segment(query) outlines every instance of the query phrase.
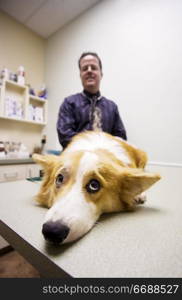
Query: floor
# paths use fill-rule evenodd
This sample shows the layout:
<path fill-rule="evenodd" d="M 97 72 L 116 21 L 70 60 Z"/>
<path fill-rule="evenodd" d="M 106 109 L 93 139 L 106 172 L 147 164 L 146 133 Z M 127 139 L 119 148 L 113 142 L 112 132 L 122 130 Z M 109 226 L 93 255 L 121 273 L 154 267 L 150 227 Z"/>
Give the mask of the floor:
<path fill-rule="evenodd" d="M 7 253 L 0 255 L 0 278 L 40 278 L 40 276 L 37 270 L 31 265 L 17 252 L 13 250 L 12 250 Z"/>

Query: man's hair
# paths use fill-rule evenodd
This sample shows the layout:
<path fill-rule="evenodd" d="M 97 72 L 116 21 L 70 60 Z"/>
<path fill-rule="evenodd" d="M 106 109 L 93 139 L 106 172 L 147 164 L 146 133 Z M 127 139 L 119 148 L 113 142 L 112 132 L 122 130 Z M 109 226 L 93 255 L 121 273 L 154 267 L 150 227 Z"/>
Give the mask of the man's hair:
<path fill-rule="evenodd" d="M 98 55 L 97 53 L 93 52 L 83 52 L 78 61 L 79 70 L 81 68 L 80 63 L 82 59 L 83 58 L 88 55 L 91 55 L 97 58 L 97 60 L 98 60 L 101 71 L 102 71 L 102 64 L 101 60 Z"/>

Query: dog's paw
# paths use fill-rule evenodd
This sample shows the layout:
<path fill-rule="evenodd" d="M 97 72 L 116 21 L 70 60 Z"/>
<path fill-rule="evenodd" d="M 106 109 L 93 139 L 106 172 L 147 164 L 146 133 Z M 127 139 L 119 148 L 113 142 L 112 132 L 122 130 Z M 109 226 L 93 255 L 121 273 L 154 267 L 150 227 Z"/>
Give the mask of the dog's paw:
<path fill-rule="evenodd" d="M 139 195 L 135 196 L 134 200 L 135 204 L 138 204 L 136 205 L 140 204 L 144 204 L 145 203 L 147 199 L 146 194 L 144 191 L 143 193 L 142 193 Z"/>

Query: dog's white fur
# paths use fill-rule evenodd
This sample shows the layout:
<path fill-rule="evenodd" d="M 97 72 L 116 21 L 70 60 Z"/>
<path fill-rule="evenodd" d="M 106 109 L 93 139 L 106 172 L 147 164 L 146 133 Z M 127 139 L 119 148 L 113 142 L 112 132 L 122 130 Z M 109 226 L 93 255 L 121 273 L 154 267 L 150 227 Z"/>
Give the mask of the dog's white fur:
<path fill-rule="evenodd" d="M 32 157 L 44 167 L 45 173 L 44 180 L 37 198 L 38 202 L 50 208 L 45 217 L 44 223 L 54 222 L 59 222 L 65 225 L 69 228 L 69 233 L 63 241 L 65 243 L 73 241 L 81 237 L 91 229 L 102 213 L 134 209 L 135 204 L 144 202 L 145 198 L 144 191 L 161 178 L 158 174 L 145 173 L 144 170 L 147 160 L 146 153 L 140 150 L 119 138 L 102 132 L 85 132 L 75 136 L 69 146 L 63 151 L 60 157 L 35 155 Z M 87 186 L 92 179 L 96 179 L 100 184 L 100 189 L 94 193 L 88 192 Z M 64 176 L 63 182 L 60 186 L 56 186 L 56 178 L 60 173 Z"/>

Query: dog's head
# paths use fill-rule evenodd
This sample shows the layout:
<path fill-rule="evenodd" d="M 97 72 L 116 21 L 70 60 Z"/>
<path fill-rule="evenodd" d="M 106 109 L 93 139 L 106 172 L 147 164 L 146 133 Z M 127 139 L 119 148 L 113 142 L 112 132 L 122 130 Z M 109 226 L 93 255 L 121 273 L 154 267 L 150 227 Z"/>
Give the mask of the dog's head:
<path fill-rule="evenodd" d="M 158 180 L 160 179 L 160 175 L 147 173 L 140 169 L 136 169 L 127 167 L 107 150 L 98 151 L 77 151 L 69 153 L 63 152 L 62 156 L 40 155 L 33 155 L 34 160 L 43 166 L 44 170 L 44 178 L 39 192 L 37 196 L 37 201 L 43 205 L 49 207 L 43 226 L 42 232 L 47 240 L 57 243 L 64 243 L 76 240 L 91 229 L 101 214 L 105 212 L 113 212 L 132 209 L 134 205 L 134 197 L 147 189 Z"/>

